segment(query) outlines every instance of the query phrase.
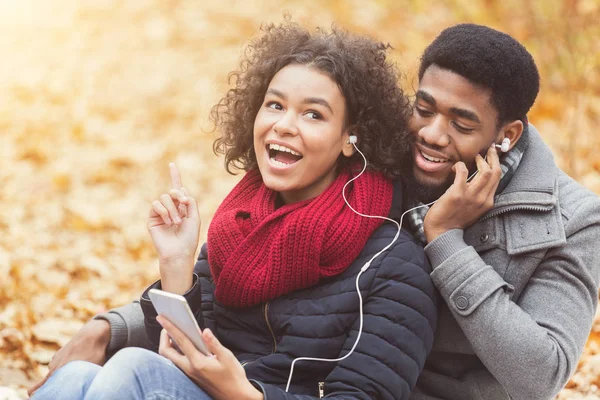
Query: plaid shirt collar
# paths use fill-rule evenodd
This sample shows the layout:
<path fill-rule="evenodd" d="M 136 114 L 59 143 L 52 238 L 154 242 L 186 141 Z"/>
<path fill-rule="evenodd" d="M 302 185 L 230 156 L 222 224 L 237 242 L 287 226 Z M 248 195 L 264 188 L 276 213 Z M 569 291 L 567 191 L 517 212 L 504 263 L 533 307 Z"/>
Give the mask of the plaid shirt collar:
<path fill-rule="evenodd" d="M 527 140 L 520 139 L 510 152 L 506 153 L 501 160 L 501 164 L 502 176 L 495 194 L 501 193 L 507 186 L 517 169 L 528 144 Z M 410 211 L 407 213 L 408 223 L 411 230 L 416 238 L 420 240 L 423 245 L 427 244 L 426 237 L 424 231 L 424 219 L 430 207 L 425 206 L 420 208 L 424 204 L 414 199 L 410 199 L 405 203 L 408 205 L 407 210 L 416 207 L 420 207 Z M 523 133 L 523 136 L 527 135 L 528 129 L 526 128 Z"/>

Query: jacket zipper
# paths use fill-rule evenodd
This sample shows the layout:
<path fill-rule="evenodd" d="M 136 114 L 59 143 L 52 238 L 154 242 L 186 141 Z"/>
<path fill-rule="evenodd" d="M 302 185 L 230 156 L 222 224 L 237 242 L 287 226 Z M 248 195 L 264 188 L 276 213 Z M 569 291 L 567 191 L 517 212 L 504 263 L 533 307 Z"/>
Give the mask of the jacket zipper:
<path fill-rule="evenodd" d="M 273 341 L 272 354 L 276 352 L 277 348 L 277 345 L 275 336 L 268 318 L 268 310 L 269 302 L 266 302 L 264 306 L 264 317 L 269 331 L 271 335 L 271 337 Z"/>
<path fill-rule="evenodd" d="M 480 222 L 488 219 L 508 212 L 517 211 L 529 211 L 546 212 L 552 210 L 553 206 L 511 206 L 504 208 L 504 207 L 485 215 L 477 220 L 476 222 Z"/>
<path fill-rule="evenodd" d="M 269 302 L 268 302 L 264 304 L 263 309 L 263 316 L 265 320 L 267 326 L 273 340 L 272 354 L 276 352 L 277 346 L 275 336 L 269 321 L 268 318 L 268 310 Z M 253 362 L 255 361 L 253 360 L 249 361 L 247 361 L 241 362 L 241 366 L 245 368 L 247 366 Z"/>
<path fill-rule="evenodd" d="M 324 382 L 319 382 L 318 385 L 319 394 L 319 398 L 323 398 L 324 396 Z"/>

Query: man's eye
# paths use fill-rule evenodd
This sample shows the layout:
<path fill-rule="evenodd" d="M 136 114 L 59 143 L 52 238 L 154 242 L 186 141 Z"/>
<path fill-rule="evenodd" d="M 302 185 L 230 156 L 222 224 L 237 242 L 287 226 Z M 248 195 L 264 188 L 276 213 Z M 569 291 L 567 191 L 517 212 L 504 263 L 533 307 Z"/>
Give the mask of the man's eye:
<path fill-rule="evenodd" d="M 310 111 L 305 114 L 305 115 L 309 117 L 310 119 L 314 119 L 319 120 L 317 119 L 322 119 L 322 116 L 317 112 L 313 111 Z"/>
<path fill-rule="evenodd" d="M 422 117 L 429 117 L 433 115 L 433 112 L 425 110 L 425 109 L 418 107 L 416 107 L 417 113 Z"/>
<path fill-rule="evenodd" d="M 265 105 L 269 108 L 277 110 L 282 110 L 283 108 L 279 103 L 275 102 L 269 102 Z"/>
<path fill-rule="evenodd" d="M 452 123 L 457 130 L 464 133 L 468 133 L 473 131 L 475 129 L 471 128 L 468 128 L 461 125 L 455 122 L 452 122 Z"/>

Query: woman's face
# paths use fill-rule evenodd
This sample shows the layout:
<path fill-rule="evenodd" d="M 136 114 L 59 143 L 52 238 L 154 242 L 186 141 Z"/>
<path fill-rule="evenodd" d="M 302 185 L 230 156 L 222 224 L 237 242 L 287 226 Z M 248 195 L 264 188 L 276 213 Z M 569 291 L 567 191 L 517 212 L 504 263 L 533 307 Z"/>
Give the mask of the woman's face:
<path fill-rule="evenodd" d="M 336 162 L 341 152 L 350 157 L 353 152 L 352 146 L 346 143 L 349 135 L 344 126 L 346 111 L 345 100 L 337 84 L 326 75 L 316 69 L 301 65 L 292 64 L 283 68 L 272 79 L 266 92 L 263 103 L 257 114 L 254 125 L 254 147 L 260 172 L 267 187 L 280 193 L 284 202 L 288 204 L 318 196 L 336 179 Z"/>

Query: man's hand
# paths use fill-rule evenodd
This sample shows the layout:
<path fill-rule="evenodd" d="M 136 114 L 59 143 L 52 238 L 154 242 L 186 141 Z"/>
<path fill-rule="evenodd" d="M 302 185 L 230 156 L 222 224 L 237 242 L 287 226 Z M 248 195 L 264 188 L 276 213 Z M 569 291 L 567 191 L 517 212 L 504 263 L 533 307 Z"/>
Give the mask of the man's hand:
<path fill-rule="evenodd" d="M 242 400 L 264 400 L 264 395 L 250 383 L 246 376 L 245 370 L 232 352 L 221 344 L 209 329 L 204 329 L 202 336 L 207 348 L 213 355 L 208 357 L 197 350 L 187 336 L 165 318 L 160 315 L 157 320 L 163 327 L 160 340 L 159 353 L 171 361 L 215 400 L 237 399 Z M 181 353 L 174 347 L 169 336 L 173 338 L 181 350 Z"/>
<path fill-rule="evenodd" d="M 452 229 L 465 229 L 493 207 L 495 193 L 501 178 L 501 169 L 497 151 L 493 145 L 487 151 L 487 162 L 480 155 L 476 156 L 478 172 L 471 182 L 467 182 L 468 176 L 468 170 L 463 162 L 458 162 L 453 167 L 455 174 L 455 181 L 427 213 L 424 222 L 424 229 L 428 244 L 442 234 Z"/>
<path fill-rule="evenodd" d="M 85 324 L 77 334 L 63 347 L 54 355 L 49 365 L 49 372 L 44 378 L 29 389 L 28 392 L 30 396 L 45 383 L 54 372 L 69 362 L 78 360 L 90 362 L 99 365 L 103 365 L 106 361 L 106 351 L 110 338 L 110 325 L 107 320 L 92 320 Z"/>
<path fill-rule="evenodd" d="M 196 200 L 190 196 L 182 184 L 179 172 L 175 164 L 170 162 L 171 188 L 169 192 L 162 195 L 157 200 L 153 201 L 149 214 L 148 227 L 154 246 L 158 252 L 161 280 L 163 290 L 179 294 L 183 294 L 191 287 L 193 279 L 193 270 L 196 250 L 198 245 L 200 226 L 201 224 Z"/>

